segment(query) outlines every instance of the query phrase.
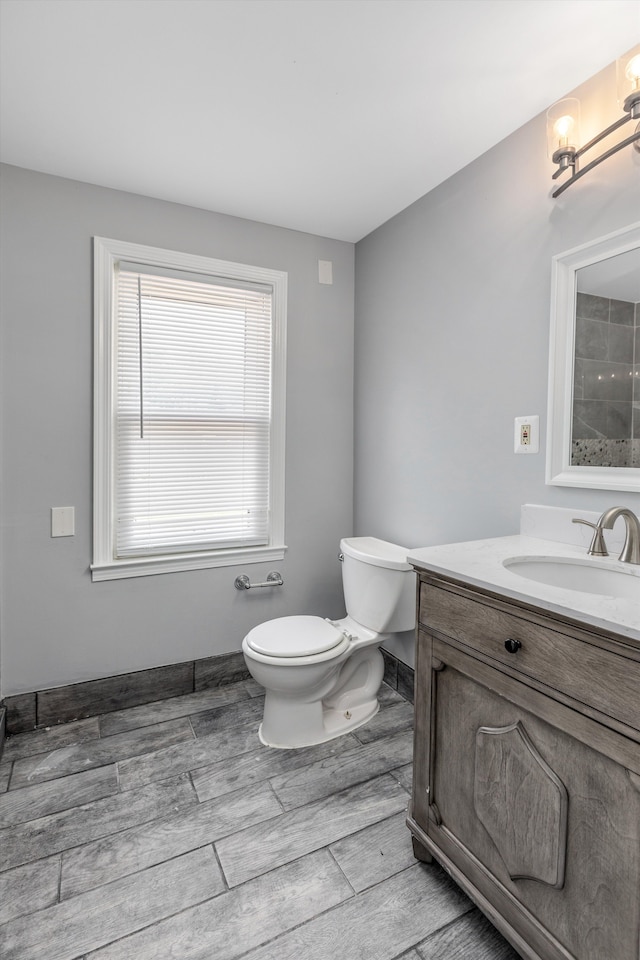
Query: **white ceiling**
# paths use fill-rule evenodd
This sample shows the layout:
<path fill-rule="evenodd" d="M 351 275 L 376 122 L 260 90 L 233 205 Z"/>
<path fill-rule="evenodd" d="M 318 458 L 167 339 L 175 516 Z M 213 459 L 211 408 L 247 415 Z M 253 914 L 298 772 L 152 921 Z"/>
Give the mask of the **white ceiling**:
<path fill-rule="evenodd" d="M 640 0 L 116 0 L 1 0 L 0 159 L 18 166 L 354 242 L 454 173 L 634 45 L 640 38 Z"/>

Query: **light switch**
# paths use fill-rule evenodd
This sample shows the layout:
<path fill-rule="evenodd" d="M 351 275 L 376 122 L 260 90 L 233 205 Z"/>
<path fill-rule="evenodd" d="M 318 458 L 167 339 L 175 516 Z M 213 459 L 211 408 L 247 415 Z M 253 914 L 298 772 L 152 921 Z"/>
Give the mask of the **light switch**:
<path fill-rule="evenodd" d="M 75 507 L 65 507 L 51 508 L 51 537 L 58 537 L 73 536 L 75 533 Z"/>
<path fill-rule="evenodd" d="M 332 269 L 332 261 L 322 260 L 318 260 L 318 282 L 321 284 L 326 284 L 330 285 L 333 284 Z"/>

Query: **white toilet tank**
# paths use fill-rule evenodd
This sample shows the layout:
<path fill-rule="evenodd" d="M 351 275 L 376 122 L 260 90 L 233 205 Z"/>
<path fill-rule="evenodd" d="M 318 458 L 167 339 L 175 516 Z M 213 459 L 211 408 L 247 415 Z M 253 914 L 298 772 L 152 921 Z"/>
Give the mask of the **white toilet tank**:
<path fill-rule="evenodd" d="M 416 605 L 416 573 L 407 561 L 408 548 L 370 537 L 343 538 L 340 543 L 340 550 L 343 557 L 343 585 L 347 614 L 358 623 L 379 633 L 396 633 L 414 629 Z"/>

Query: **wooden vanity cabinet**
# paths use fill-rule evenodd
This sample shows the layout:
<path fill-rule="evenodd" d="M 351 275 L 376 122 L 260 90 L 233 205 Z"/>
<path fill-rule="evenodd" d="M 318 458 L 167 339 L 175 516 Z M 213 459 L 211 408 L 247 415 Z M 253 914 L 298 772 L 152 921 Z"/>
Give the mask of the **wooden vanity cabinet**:
<path fill-rule="evenodd" d="M 640 960 L 640 644 L 418 569 L 419 588 L 415 705 L 414 784 L 409 821 L 416 857 L 437 859 L 526 960 Z"/>

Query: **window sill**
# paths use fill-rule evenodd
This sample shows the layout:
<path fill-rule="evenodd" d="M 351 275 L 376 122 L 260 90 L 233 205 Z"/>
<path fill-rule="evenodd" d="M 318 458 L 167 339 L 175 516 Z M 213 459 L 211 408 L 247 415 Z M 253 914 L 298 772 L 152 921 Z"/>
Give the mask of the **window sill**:
<path fill-rule="evenodd" d="M 287 548 L 283 545 L 279 546 L 248 548 L 235 550 L 178 555 L 168 555 L 156 557 L 145 557 L 126 560 L 99 562 L 91 565 L 91 574 L 93 582 L 137 577 L 254 563 L 267 562 L 283 559 Z"/>

